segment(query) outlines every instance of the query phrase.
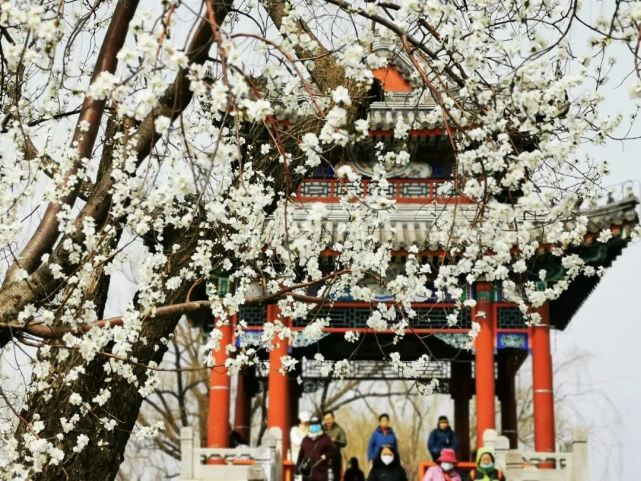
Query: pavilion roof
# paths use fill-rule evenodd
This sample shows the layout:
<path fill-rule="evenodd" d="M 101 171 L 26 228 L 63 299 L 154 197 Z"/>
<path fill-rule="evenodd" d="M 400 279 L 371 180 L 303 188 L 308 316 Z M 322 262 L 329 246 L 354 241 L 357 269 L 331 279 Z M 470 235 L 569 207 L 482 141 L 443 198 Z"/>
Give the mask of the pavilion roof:
<path fill-rule="evenodd" d="M 373 232 L 373 237 L 381 243 L 391 243 L 393 250 L 403 250 L 414 244 L 421 250 L 437 251 L 438 247 L 429 234 L 444 209 L 449 209 L 453 207 L 444 202 L 440 209 L 426 208 L 425 204 L 417 203 L 404 203 L 395 205 L 387 222 Z M 619 199 L 610 196 L 600 203 L 593 203 L 578 211 L 588 218 L 588 233 L 584 240 L 584 246 L 596 244 L 596 235 L 604 229 L 613 228 L 613 236 L 621 240 L 627 240 L 639 220 L 638 208 L 639 200 L 632 193 Z M 306 231 L 312 228 L 316 231 L 317 240 L 328 247 L 344 241 L 349 231 L 350 212 L 339 204 L 326 204 L 326 213 L 318 225 L 311 225 L 308 219 L 310 204 L 297 204 L 294 214 L 294 222 L 288 227 L 294 231 Z M 457 215 L 461 219 L 472 219 L 478 207 L 468 201 L 457 205 Z M 535 217 L 522 219 L 536 225 L 541 221 Z M 265 232 L 266 242 L 271 236 L 271 225 L 268 225 Z M 452 198 L 451 203 L 457 202 Z"/>

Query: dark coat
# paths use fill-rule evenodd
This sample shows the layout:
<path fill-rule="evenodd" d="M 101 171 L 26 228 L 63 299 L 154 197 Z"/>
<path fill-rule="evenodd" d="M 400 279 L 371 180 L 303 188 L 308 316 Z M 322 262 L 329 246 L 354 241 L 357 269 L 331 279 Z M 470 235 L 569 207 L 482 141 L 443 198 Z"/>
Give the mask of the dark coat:
<path fill-rule="evenodd" d="M 369 474 L 367 481 L 407 481 L 407 476 L 403 468 L 399 466 L 395 467 L 386 467 L 372 468 Z"/>
<path fill-rule="evenodd" d="M 335 422 L 330 430 L 323 426 L 325 432 L 332 440 L 336 449 L 336 453 L 332 463 L 332 467 L 334 474 L 334 480 L 340 481 L 342 472 L 342 455 L 340 450 L 347 445 L 346 433 L 342 427 Z"/>
<path fill-rule="evenodd" d="M 341 426 L 336 423 L 334 423 L 331 429 L 327 429 L 324 425 L 324 430 L 327 435 L 331 438 L 335 445 L 339 450 L 343 448 L 347 445 L 347 441 L 346 434 L 344 430 Z"/>
<path fill-rule="evenodd" d="M 372 464 L 372 468 L 368 476 L 367 481 L 408 481 L 407 475 L 400 463 L 400 458 L 398 454 L 398 450 L 394 447 L 391 448 L 394 453 L 394 459 L 391 464 L 385 465 L 382 461 L 380 456 L 382 448 L 378 450 Z"/>
<path fill-rule="evenodd" d="M 305 459 L 310 459 L 312 468 L 309 477 L 304 477 L 304 481 L 327 481 L 328 477 L 328 472 L 331 467 L 332 460 L 336 453 L 336 449 L 330 437 L 323 433 L 314 439 L 307 436 L 302 441 L 296 465 L 296 471 L 298 472 L 301 465 Z M 324 454 L 325 460 L 321 459 Z"/>
<path fill-rule="evenodd" d="M 450 448 L 458 451 L 459 446 L 456 434 L 449 426 L 445 431 L 437 428 L 432 431 L 429 436 L 427 446 L 434 462 L 439 457 L 442 449 L 446 448 Z"/>
<path fill-rule="evenodd" d="M 387 433 L 383 433 L 383 432 L 379 425 L 372 434 L 369 441 L 368 450 L 368 460 L 374 460 L 383 445 L 389 445 L 393 447 L 394 451 L 398 451 L 397 439 L 394 432 L 391 427 L 387 429 Z"/>
<path fill-rule="evenodd" d="M 363 471 L 358 468 L 352 468 L 350 467 L 345 471 L 343 480 L 346 481 L 365 481 L 365 477 Z"/>

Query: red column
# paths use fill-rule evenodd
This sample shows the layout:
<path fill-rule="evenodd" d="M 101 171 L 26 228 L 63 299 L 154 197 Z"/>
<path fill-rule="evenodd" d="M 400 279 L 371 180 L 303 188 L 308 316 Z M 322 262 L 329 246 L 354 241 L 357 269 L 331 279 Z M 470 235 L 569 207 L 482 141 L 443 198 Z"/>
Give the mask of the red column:
<path fill-rule="evenodd" d="M 476 414 L 477 418 L 476 437 L 477 448 L 481 447 L 483 442 L 483 432 L 487 429 L 495 429 L 495 385 L 494 352 L 494 319 L 492 295 L 492 285 L 487 282 L 476 282 L 476 305 L 472 312 L 474 320 L 480 324 L 480 330 L 475 341 Z M 483 312 L 484 316 L 478 316 L 479 312 Z"/>
<path fill-rule="evenodd" d="M 555 452 L 555 429 L 552 362 L 550 344 L 549 308 L 547 303 L 536 311 L 541 315 L 541 324 L 531 328 L 531 339 L 533 374 L 533 398 L 535 450 L 539 452 Z"/>
<path fill-rule="evenodd" d="M 251 393 L 245 391 L 246 379 L 245 369 L 238 373 L 235 408 L 235 412 L 234 427 L 235 431 L 239 433 L 245 442 L 246 441 L 249 445 L 250 439 L 251 411 Z"/>
<path fill-rule="evenodd" d="M 230 378 L 225 367 L 225 362 L 228 356 L 226 347 L 231 344 L 233 327 L 230 323 L 220 327 L 222 333 L 222 337 L 219 349 L 213 353 L 214 357 L 214 366 L 211 371 L 210 377 L 208 410 L 207 433 L 207 446 L 213 448 L 224 448 L 228 447 L 229 439 L 230 407 Z"/>
<path fill-rule="evenodd" d="M 289 431 L 291 423 L 289 419 L 289 384 L 287 376 L 279 373 L 282 365 L 281 358 L 288 354 L 288 345 L 287 341 L 276 338 L 269 355 L 268 396 L 267 424 L 268 428 L 277 427 L 281 429 L 283 442 L 282 443 L 282 449 L 283 459 L 286 459 L 289 447 Z M 267 321 L 273 322 L 278 318 L 279 312 L 277 305 L 267 305 Z"/>

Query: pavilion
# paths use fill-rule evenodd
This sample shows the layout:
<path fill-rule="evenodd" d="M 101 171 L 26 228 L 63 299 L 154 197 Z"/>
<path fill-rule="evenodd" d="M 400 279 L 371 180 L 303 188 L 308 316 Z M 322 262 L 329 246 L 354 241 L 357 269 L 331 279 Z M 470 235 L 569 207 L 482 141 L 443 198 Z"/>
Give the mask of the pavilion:
<path fill-rule="evenodd" d="M 470 400 L 475 404 L 477 441 L 486 429 L 496 429 L 509 439 L 511 448 L 517 448 L 518 436 L 515 376 L 528 355 L 532 355 L 534 410 L 534 447 L 537 452 L 555 452 L 556 446 L 552 359 L 550 345 L 550 329 L 564 330 L 599 281 L 599 276 L 577 278 L 560 297 L 539 308 L 542 322 L 534 327 L 528 324 L 518 307 L 507 301 L 498 286 L 486 281 L 478 281 L 468 287 L 464 296 L 476 299 L 476 307 L 460 311 L 457 325 L 451 325 L 447 316 L 454 310 L 452 301 L 437 302 L 436 298 L 420 300 L 412 305 L 418 316 L 411 321 L 411 330 L 394 346 L 392 331 L 375 332 L 366 325 L 373 305 L 355 301 L 347 294 L 313 310 L 313 316 L 329 317 L 331 322 L 318 344 L 290 346 L 284 340 L 265 353 L 264 363 L 241 372 L 236 385 L 223 369 L 211 369 L 207 446 L 221 448 L 228 447 L 230 425 L 246 439 L 250 438 L 251 401 L 262 383 L 268 392 L 267 425 L 283 430 L 282 453 L 288 453 L 288 431 L 296 421 L 302 389 L 313 390 L 326 375 L 322 364 L 349 358 L 352 367 L 348 378 L 369 379 L 403 379 L 403 370 L 384 361 L 392 351 L 398 351 L 407 365 L 428 352 L 431 360 L 418 375 L 418 380 L 427 384 L 437 379 L 437 392 L 450 394 L 454 405 L 454 424 L 460 440 L 460 459 L 468 459 L 474 446 L 470 446 Z M 388 192 L 397 205 L 388 226 L 378 231 L 381 242 L 392 242 L 395 261 L 402 265 L 411 244 L 418 247 L 421 260 L 438 268 L 442 253 L 430 241 L 429 230 L 434 222 L 433 214 L 421 208 L 427 204 L 438 204 L 444 209 L 470 209 L 474 207 L 464 196 L 439 195 L 439 185 L 452 181 L 453 169 L 448 136 L 434 119 L 435 104 L 416 104 L 411 63 L 400 54 L 389 50 L 390 65 L 374 72 L 384 92 L 369 106 L 370 136 L 375 141 L 392 142 L 394 128 L 399 118 L 413 126 L 409 132 L 412 160 L 409 166 L 393 171 Z M 588 232 L 576 253 L 594 268 L 609 266 L 627 244 L 632 230 L 638 223 L 637 198 L 629 187 L 622 186 L 597 203 L 578 207 L 589 219 Z M 321 242 L 331 245 L 345 237 L 344 221 L 338 202 L 343 186 L 331 171 L 319 172 L 301 183 L 294 201 L 296 220 L 303 223 L 308 206 L 316 201 L 331 204 L 330 213 L 324 220 Z M 246 321 L 249 330 L 259 331 L 265 322 L 283 322 L 295 330 L 302 330 L 311 319 L 281 319 L 277 304 L 242 306 L 235 320 Z M 549 253 L 553 246 L 542 245 L 536 257 L 537 270 L 546 268 L 548 284 L 560 279 L 565 273 L 557 257 Z M 285 376 L 280 373 L 281 356 L 288 354 L 302 360 L 296 371 Z M 464 348 L 473 319 L 478 319 L 481 329 L 472 350 Z M 367 178 L 369 163 L 361 158 L 350 159 L 352 167 Z M 233 343 L 233 322 L 223 327 L 222 347 Z M 363 340 L 356 345 L 345 340 L 345 331 L 360 331 Z M 224 365 L 228 353 L 222 348 L 214 353 L 216 366 Z M 329 249 L 321 262 L 328 272 L 332 270 L 332 253 Z M 599 233 L 608 227 L 613 235 L 607 242 L 597 242 Z M 222 274 L 218 282 L 220 293 L 231 288 Z M 235 393 L 235 417 L 230 423 L 232 389 Z M 352 157 L 367 156 L 366 145 Z M 323 353 L 324 361 L 313 360 L 316 352 Z M 500 405 L 501 419 L 497 421 L 497 400 Z M 380 302 L 386 302 L 385 292 L 381 292 Z M 486 315 L 477 317 L 479 310 Z"/>

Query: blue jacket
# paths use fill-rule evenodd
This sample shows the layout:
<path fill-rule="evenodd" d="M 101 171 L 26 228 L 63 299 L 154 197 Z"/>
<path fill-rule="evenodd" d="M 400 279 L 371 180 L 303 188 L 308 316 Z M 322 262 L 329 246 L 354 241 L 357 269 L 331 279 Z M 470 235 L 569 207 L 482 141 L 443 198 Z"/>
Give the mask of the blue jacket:
<path fill-rule="evenodd" d="M 390 426 L 385 435 L 379 425 L 371 435 L 368 447 L 368 460 L 374 460 L 379 453 L 383 445 L 391 445 L 397 453 L 398 451 L 397 440 L 394 432 Z"/>
<path fill-rule="evenodd" d="M 440 453 L 443 448 L 450 448 L 458 451 L 459 446 L 456 434 L 449 426 L 446 430 L 434 429 L 429 436 L 427 446 L 434 462 L 440 455 Z"/>

